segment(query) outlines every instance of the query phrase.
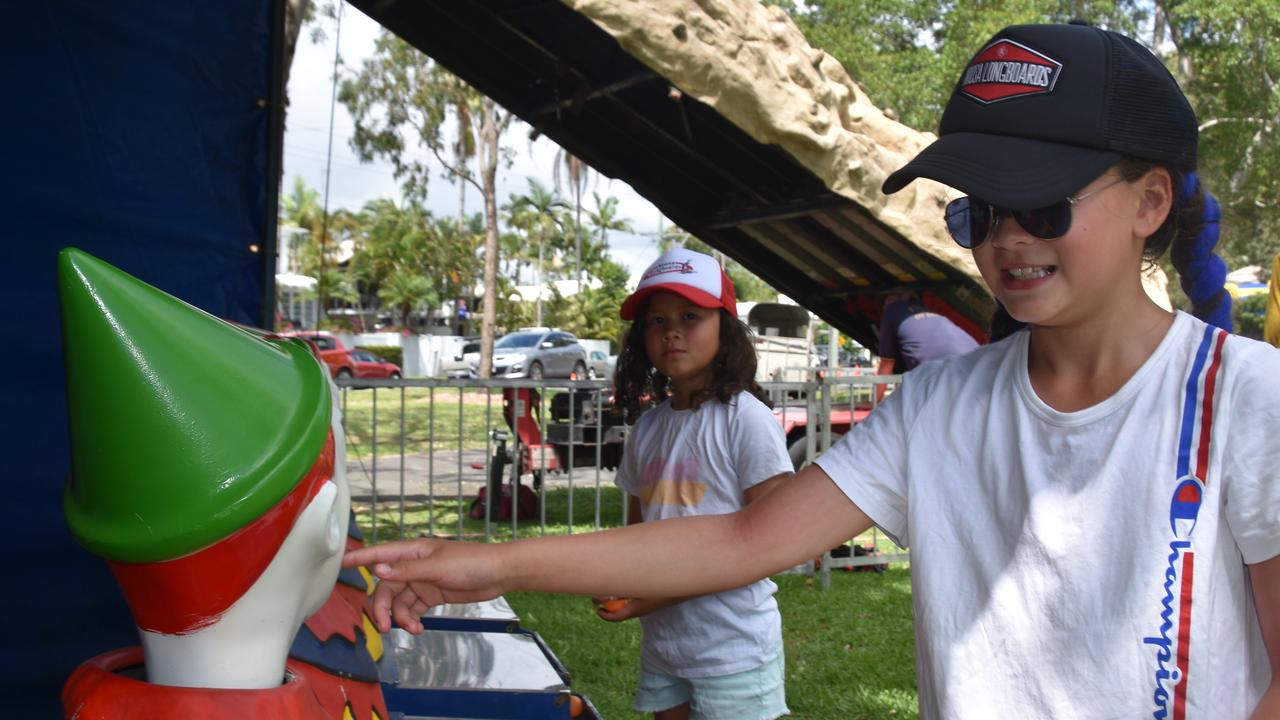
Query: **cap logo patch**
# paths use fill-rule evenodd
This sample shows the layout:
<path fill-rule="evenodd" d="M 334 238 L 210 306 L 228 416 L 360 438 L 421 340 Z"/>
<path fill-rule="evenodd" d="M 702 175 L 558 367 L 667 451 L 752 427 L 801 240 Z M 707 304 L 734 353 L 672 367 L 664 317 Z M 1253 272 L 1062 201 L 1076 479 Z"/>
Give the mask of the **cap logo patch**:
<path fill-rule="evenodd" d="M 1025 46 L 1007 39 L 1001 39 L 988 46 L 976 56 L 965 71 L 960 83 L 960 92 L 984 104 L 988 104 L 1020 97 L 1051 92 L 1063 68 L 1061 63 Z"/>
<path fill-rule="evenodd" d="M 691 262 L 685 261 L 673 261 L 656 264 L 645 273 L 642 278 L 642 282 L 660 275 L 675 273 L 682 274 L 690 274 L 695 272 Z"/>

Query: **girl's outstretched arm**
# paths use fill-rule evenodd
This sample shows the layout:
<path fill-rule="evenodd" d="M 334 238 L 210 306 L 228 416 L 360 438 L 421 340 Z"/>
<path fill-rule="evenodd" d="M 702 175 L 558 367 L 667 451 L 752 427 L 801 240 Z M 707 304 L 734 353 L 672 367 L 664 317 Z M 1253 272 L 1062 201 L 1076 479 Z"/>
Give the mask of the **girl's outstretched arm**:
<path fill-rule="evenodd" d="M 608 611 L 603 602 L 613 598 L 601 598 L 597 596 L 593 598 L 598 603 L 597 614 L 603 619 L 613 622 L 619 622 L 648 614 L 658 609 L 681 603 L 698 596 L 690 596 L 655 598 L 631 598 L 620 608 Z M 757 501 L 781 483 L 792 477 L 793 473 L 788 472 L 776 475 L 748 488 L 744 493 L 744 500 L 747 505 Z M 628 525 L 641 523 L 640 499 L 632 496 L 629 508 Z"/>
<path fill-rule="evenodd" d="M 380 631 L 388 631 L 392 619 L 409 632 L 421 632 L 420 615 L 433 605 L 489 599 L 512 590 L 529 590 L 601 596 L 648 597 L 699 595 L 738 587 L 798 564 L 869 528 L 872 521 L 852 503 L 818 465 L 811 465 L 757 501 L 733 514 L 684 518 L 629 526 L 595 533 L 490 544 L 420 539 L 367 547 L 346 553 L 343 566 L 368 565 L 381 580 L 373 598 L 374 620 Z"/>

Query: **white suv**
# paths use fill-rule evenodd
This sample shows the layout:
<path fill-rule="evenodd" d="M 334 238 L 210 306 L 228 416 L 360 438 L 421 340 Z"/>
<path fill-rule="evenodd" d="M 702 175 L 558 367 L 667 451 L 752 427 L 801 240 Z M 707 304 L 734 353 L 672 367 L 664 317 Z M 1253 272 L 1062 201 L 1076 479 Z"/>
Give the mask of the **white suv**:
<path fill-rule="evenodd" d="M 480 344 L 478 337 L 463 337 L 456 340 L 453 347 L 444 350 L 440 359 L 438 372 L 448 378 L 468 378 L 475 377 L 475 368 L 478 367 Z"/>

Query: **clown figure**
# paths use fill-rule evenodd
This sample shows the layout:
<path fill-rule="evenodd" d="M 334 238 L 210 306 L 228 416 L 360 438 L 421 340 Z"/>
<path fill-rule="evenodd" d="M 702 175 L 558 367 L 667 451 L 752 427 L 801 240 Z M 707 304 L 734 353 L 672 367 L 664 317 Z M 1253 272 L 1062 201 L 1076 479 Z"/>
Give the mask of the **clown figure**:
<path fill-rule="evenodd" d="M 108 562 L 128 602 L 141 638 L 141 648 L 119 650 L 88 660 L 73 675 L 62 692 L 66 714 L 81 718 L 154 716 L 211 717 L 341 717 L 344 709 L 322 708 L 310 681 L 285 659 L 301 624 L 329 600 L 347 541 L 350 500 L 345 477 L 345 441 L 335 392 L 324 368 L 305 343 L 236 326 L 208 315 L 78 250 L 66 249 L 59 256 L 59 289 L 62 306 L 72 462 L 63 502 L 69 527 L 79 543 Z"/>

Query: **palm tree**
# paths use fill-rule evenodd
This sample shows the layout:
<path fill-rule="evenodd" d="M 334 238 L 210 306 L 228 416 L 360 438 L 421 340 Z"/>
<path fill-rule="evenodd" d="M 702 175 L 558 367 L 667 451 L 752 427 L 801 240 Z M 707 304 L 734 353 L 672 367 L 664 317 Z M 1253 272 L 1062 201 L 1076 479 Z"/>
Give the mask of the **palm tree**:
<path fill-rule="evenodd" d="M 477 100 L 475 91 L 451 74 L 441 71 L 436 65 L 440 86 L 444 88 L 449 103 L 454 109 L 455 128 L 457 136 L 452 146 L 455 168 L 465 168 L 476 155 L 476 140 L 473 128 L 472 107 Z M 464 177 L 454 172 L 452 174 L 457 182 L 459 194 L 458 201 L 457 231 L 461 232 L 465 228 L 467 220 L 465 199 L 467 184 Z"/>
<path fill-rule="evenodd" d="M 281 197 L 281 219 L 287 224 L 303 228 L 309 231 L 318 230 L 322 221 L 318 191 L 307 186 L 304 180 L 299 176 L 295 176 L 292 192 Z"/>
<path fill-rule="evenodd" d="M 346 209 L 337 209 L 326 216 L 321 204 L 318 191 L 309 187 L 300 177 L 295 177 L 292 193 L 281 198 L 281 217 L 283 226 L 294 226 L 307 230 L 309 238 L 308 243 L 300 249 L 298 261 L 303 274 L 318 278 L 316 290 L 319 298 L 319 310 L 322 316 L 327 312 L 329 301 L 335 299 L 348 302 L 351 295 L 348 287 L 350 280 L 343 271 L 337 269 L 339 248 L 338 237 L 352 237 L 358 232 L 359 219 Z"/>
<path fill-rule="evenodd" d="M 396 268 L 388 278 L 378 293 L 380 299 L 389 305 L 398 309 L 401 317 L 401 325 L 409 328 L 409 316 L 415 307 L 425 303 L 429 306 L 435 304 L 436 300 L 434 290 L 426 277 L 406 269 Z"/>
<path fill-rule="evenodd" d="M 457 300 L 465 297 L 470 302 L 482 271 L 480 252 L 483 241 L 483 229 L 466 226 L 459 227 L 455 219 L 433 218 L 425 212 L 420 252 L 420 270 L 425 276 L 434 280 L 435 295 L 440 300 Z"/>
<path fill-rule="evenodd" d="M 589 166 L 582 160 L 561 147 L 553 164 L 553 180 L 557 192 L 561 187 L 561 172 L 562 168 L 571 188 L 573 196 L 575 252 L 575 279 L 579 290 L 581 289 L 582 273 L 582 240 L 581 231 L 582 195 L 585 189 L 590 171 Z"/>
<path fill-rule="evenodd" d="M 628 219 L 620 218 L 618 214 L 618 198 L 611 195 L 602 199 L 598 193 L 593 192 L 596 209 L 588 213 L 589 219 L 594 230 L 598 234 L 599 246 L 603 248 L 607 247 L 608 233 L 612 231 L 625 232 L 633 232 L 634 228 Z"/>
<path fill-rule="evenodd" d="M 507 207 L 510 224 L 524 231 L 529 239 L 537 245 L 537 285 L 544 285 L 544 252 L 547 244 L 563 237 L 564 229 L 563 211 L 568 207 L 557 195 L 554 190 L 549 189 L 533 178 L 528 178 L 529 189 L 526 194 L 512 197 Z M 542 304 L 540 287 L 536 308 L 536 325 L 542 325 Z"/>

